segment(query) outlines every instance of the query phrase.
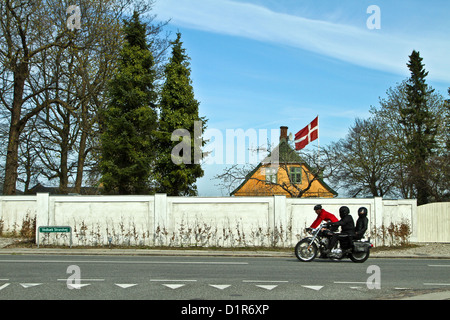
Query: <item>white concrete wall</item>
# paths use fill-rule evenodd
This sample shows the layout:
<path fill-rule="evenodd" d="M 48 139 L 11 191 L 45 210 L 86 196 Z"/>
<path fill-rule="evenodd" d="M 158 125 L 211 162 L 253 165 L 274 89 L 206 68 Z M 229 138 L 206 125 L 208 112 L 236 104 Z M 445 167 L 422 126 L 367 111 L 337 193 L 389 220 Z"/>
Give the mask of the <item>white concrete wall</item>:
<path fill-rule="evenodd" d="M 450 202 L 444 202 L 442 203 L 436 203 L 428 204 L 417 207 L 418 242 L 450 242 Z"/>
<path fill-rule="evenodd" d="M 37 216 L 37 227 L 45 225 L 71 226 L 73 229 L 73 241 L 74 245 L 99 245 L 108 243 L 108 238 L 112 238 L 112 244 L 129 245 L 141 245 L 150 244 L 154 233 L 154 215 L 155 197 L 151 196 L 123 196 L 119 197 L 99 196 L 50 196 L 48 203 L 48 215 Z M 46 239 L 49 241 L 62 240 L 67 241 L 67 235 L 63 234 L 48 234 L 46 236 L 54 239 Z"/>
<path fill-rule="evenodd" d="M 167 212 L 168 220 L 165 226 L 169 234 L 169 244 L 182 245 L 195 244 L 193 245 L 224 246 L 270 245 L 270 238 L 262 235 L 268 233 L 267 229 L 273 229 L 274 204 L 274 197 L 237 198 L 203 198 L 167 197 Z M 158 238 L 158 243 L 164 244 L 163 238 Z M 260 232 L 257 236 L 258 230 L 265 230 Z"/>
<path fill-rule="evenodd" d="M 28 218 L 33 218 L 36 216 L 37 206 L 37 196 L 22 196 L 18 197 L 14 196 L 0 196 L 0 222 L 3 227 L 2 232 L 8 234 L 15 233 L 19 233 L 22 226 L 24 220 Z"/>
<path fill-rule="evenodd" d="M 403 222 L 410 225 L 412 232 L 409 240 L 416 241 L 417 235 L 416 200 L 383 200 L 379 198 L 365 199 L 315 198 L 293 199 L 282 196 L 264 197 L 168 197 L 164 194 L 157 194 L 153 196 L 50 196 L 45 193 L 35 196 L 0 197 L 0 218 L 4 224 L 4 231 L 12 230 L 13 224 L 20 225 L 26 213 L 36 215 L 36 226 L 55 225 L 73 227 L 73 245 L 93 245 L 108 244 L 109 239 L 116 245 L 185 246 L 209 246 L 228 247 L 251 246 L 281 246 L 292 247 L 304 234 L 304 229 L 310 226 L 316 217 L 313 206 L 320 203 L 328 211 L 339 217 L 339 208 L 345 204 L 349 208 L 356 223 L 358 208 L 364 206 L 369 210 L 369 231 L 365 234 L 371 237 L 375 245 L 389 244 L 389 236 L 381 237 L 379 232 L 383 226 Z M 46 243 L 68 243 L 68 234 L 41 234 L 40 240 Z"/>

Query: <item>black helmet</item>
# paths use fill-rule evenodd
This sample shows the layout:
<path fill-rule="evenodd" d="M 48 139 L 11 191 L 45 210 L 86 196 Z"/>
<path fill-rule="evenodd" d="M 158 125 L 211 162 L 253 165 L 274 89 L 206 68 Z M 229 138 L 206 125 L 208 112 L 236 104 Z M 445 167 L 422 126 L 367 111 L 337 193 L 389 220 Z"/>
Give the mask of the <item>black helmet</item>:
<path fill-rule="evenodd" d="M 322 205 L 319 204 L 314 206 L 314 210 L 318 210 L 322 209 Z"/>
<path fill-rule="evenodd" d="M 339 213 L 340 217 L 343 218 L 349 214 L 350 212 L 349 208 L 346 206 L 342 206 L 341 208 L 340 206 Z"/>
<path fill-rule="evenodd" d="M 366 215 L 368 212 L 367 208 L 366 207 L 362 207 L 358 209 L 358 214 L 362 214 Z"/>

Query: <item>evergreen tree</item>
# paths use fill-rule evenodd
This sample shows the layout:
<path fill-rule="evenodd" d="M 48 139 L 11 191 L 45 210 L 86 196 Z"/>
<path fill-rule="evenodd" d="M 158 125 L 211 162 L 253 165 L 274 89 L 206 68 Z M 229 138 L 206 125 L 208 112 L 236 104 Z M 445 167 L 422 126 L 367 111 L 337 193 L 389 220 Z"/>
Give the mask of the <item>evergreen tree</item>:
<path fill-rule="evenodd" d="M 101 182 L 107 194 L 147 194 L 151 192 L 150 184 L 152 165 L 155 159 L 154 134 L 157 124 L 156 104 L 157 94 L 155 88 L 155 81 L 154 60 L 146 40 L 146 25 L 140 22 L 139 14 L 135 12 L 129 21 L 124 21 L 125 42 L 120 54 L 118 69 L 115 75 L 109 84 L 108 93 L 110 97 L 110 101 L 103 115 L 101 142 L 101 154 L 100 167 L 102 175 Z"/>
<path fill-rule="evenodd" d="M 406 139 L 406 158 L 408 163 L 410 183 L 415 187 L 418 203 L 420 205 L 428 203 L 430 195 L 430 189 L 428 181 L 428 160 L 433 155 L 436 144 L 436 122 L 434 117 L 427 104 L 428 98 L 434 90 L 428 88 L 425 79 L 428 74 L 425 70 L 419 52 L 414 50 L 409 57 L 410 59 L 407 65 L 411 73 L 411 76 L 406 83 L 407 99 L 406 104 L 400 108 L 400 113 L 401 117 L 400 124 L 402 125 Z"/>
<path fill-rule="evenodd" d="M 177 38 L 172 44 L 172 55 L 165 69 L 165 82 L 162 89 L 160 104 L 160 116 L 158 142 L 158 155 L 155 170 L 155 176 L 158 192 L 165 193 L 172 196 L 192 196 L 197 195 L 197 188 L 195 184 L 197 178 L 202 177 L 204 173 L 199 162 L 201 155 L 201 148 L 203 144 L 201 134 L 205 127 L 206 120 L 199 116 L 199 102 L 195 99 L 190 77 L 190 65 L 189 60 L 181 41 L 181 34 L 177 32 Z M 178 135 L 184 141 L 172 141 L 172 134 L 180 131 L 185 134 Z M 197 130 L 193 127 L 197 123 Z M 183 148 L 176 148 L 181 144 Z"/>
<path fill-rule="evenodd" d="M 450 99 L 447 99 L 445 102 L 446 109 L 445 116 L 445 128 L 446 140 L 445 138 L 446 150 L 447 154 L 449 154 L 450 152 Z M 450 88 L 449 86 L 448 93 L 450 97 Z"/>

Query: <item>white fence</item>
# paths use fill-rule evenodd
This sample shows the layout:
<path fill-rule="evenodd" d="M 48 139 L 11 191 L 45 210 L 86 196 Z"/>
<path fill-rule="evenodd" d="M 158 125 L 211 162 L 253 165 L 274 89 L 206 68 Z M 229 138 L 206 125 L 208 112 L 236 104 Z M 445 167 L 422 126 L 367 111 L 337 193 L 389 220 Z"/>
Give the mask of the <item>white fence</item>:
<path fill-rule="evenodd" d="M 40 226 L 72 226 L 74 245 L 105 245 L 110 241 L 114 245 L 181 246 L 207 246 L 228 247 L 251 246 L 273 246 L 288 247 L 293 246 L 304 235 L 304 229 L 310 225 L 316 217 L 313 206 L 320 203 L 326 210 L 338 216 L 339 206 L 347 205 L 356 223 L 358 207 L 364 206 L 368 208 L 369 230 L 366 235 L 371 237 L 375 245 L 390 244 L 394 239 L 388 226 L 406 225 L 411 229 L 407 236 L 409 241 L 417 242 L 417 221 L 416 200 L 385 200 L 381 198 L 363 199 L 343 199 L 339 198 L 327 199 L 293 199 L 282 196 L 262 197 L 168 197 L 164 194 L 157 194 L 153 196 L 51 196 L 42 193 L 35 196 L 0 196 L 0 221 L 3 232 L 19 232 L 24 220 L 36 217 L 36 229 Z M 66 234 L 41 234 L 40 239 L 48 243 L 67 244 L 70 237 Z"/>
<path fill-rule="evenodd" d="M 417 208 L 418 224 L 418 242 L 450 242 L 450 202 L 442 203 L 433 203 L 420 206 Z"/>

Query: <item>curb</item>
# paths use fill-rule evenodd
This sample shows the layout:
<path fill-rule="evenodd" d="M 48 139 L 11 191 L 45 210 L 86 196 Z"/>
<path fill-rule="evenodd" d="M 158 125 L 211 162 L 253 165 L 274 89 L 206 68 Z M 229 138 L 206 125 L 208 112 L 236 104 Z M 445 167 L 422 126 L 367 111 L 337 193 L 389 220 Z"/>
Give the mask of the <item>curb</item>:
<path fill-rule="evenodd" d="M 114 256 L 125 255 L 138 256 L 136 255 L 145 256 L 224 256 L 247 257 L 294 257 L 294 253 L 282 252 L 260 251 L 219 251 L 213 250 L 209 251 L 205 250 L 163 250 L 141 249 L 62 249 L 26 249 L 11 249 L 8 248 L 4 249 L 0 249 L 0 255 L 109 255 Z"/>
<path fill-rule="evenodd" d="M 244 251 L 196 250 L 185 250 L 179 249 L 175 250 L 145 249 L 65 249 L 34 248 L 32 249 L 22 248 L 0 248 L 0 255 L 108 255 L 117 256 L 121 255 L 142 256 L 211 256 L 222 257 L 264 257 L 295 258 L 294 252 L 260 251 Z M 407 255 L 386 255 L 374 253 L 370 255 L 370 259 L 450 259 L 450 256 L 443 256 Z"/>
<path fill-rule="evenodd" d="M 443 291 L 441 292 L 437 292 L 425 294 L 414 296 L 403 298 L 399 300 L 450 300 L 450 291 Z"/>
<path fill-rule="evenodd" d="M 437 256 L 409 255 L 385 255 L 387 256 L 381 255 L 372 255 L 368 258 L 371 259 L 418 259 L 427 259 L 446 260 L 450 260 L 450 256 Z"/>

